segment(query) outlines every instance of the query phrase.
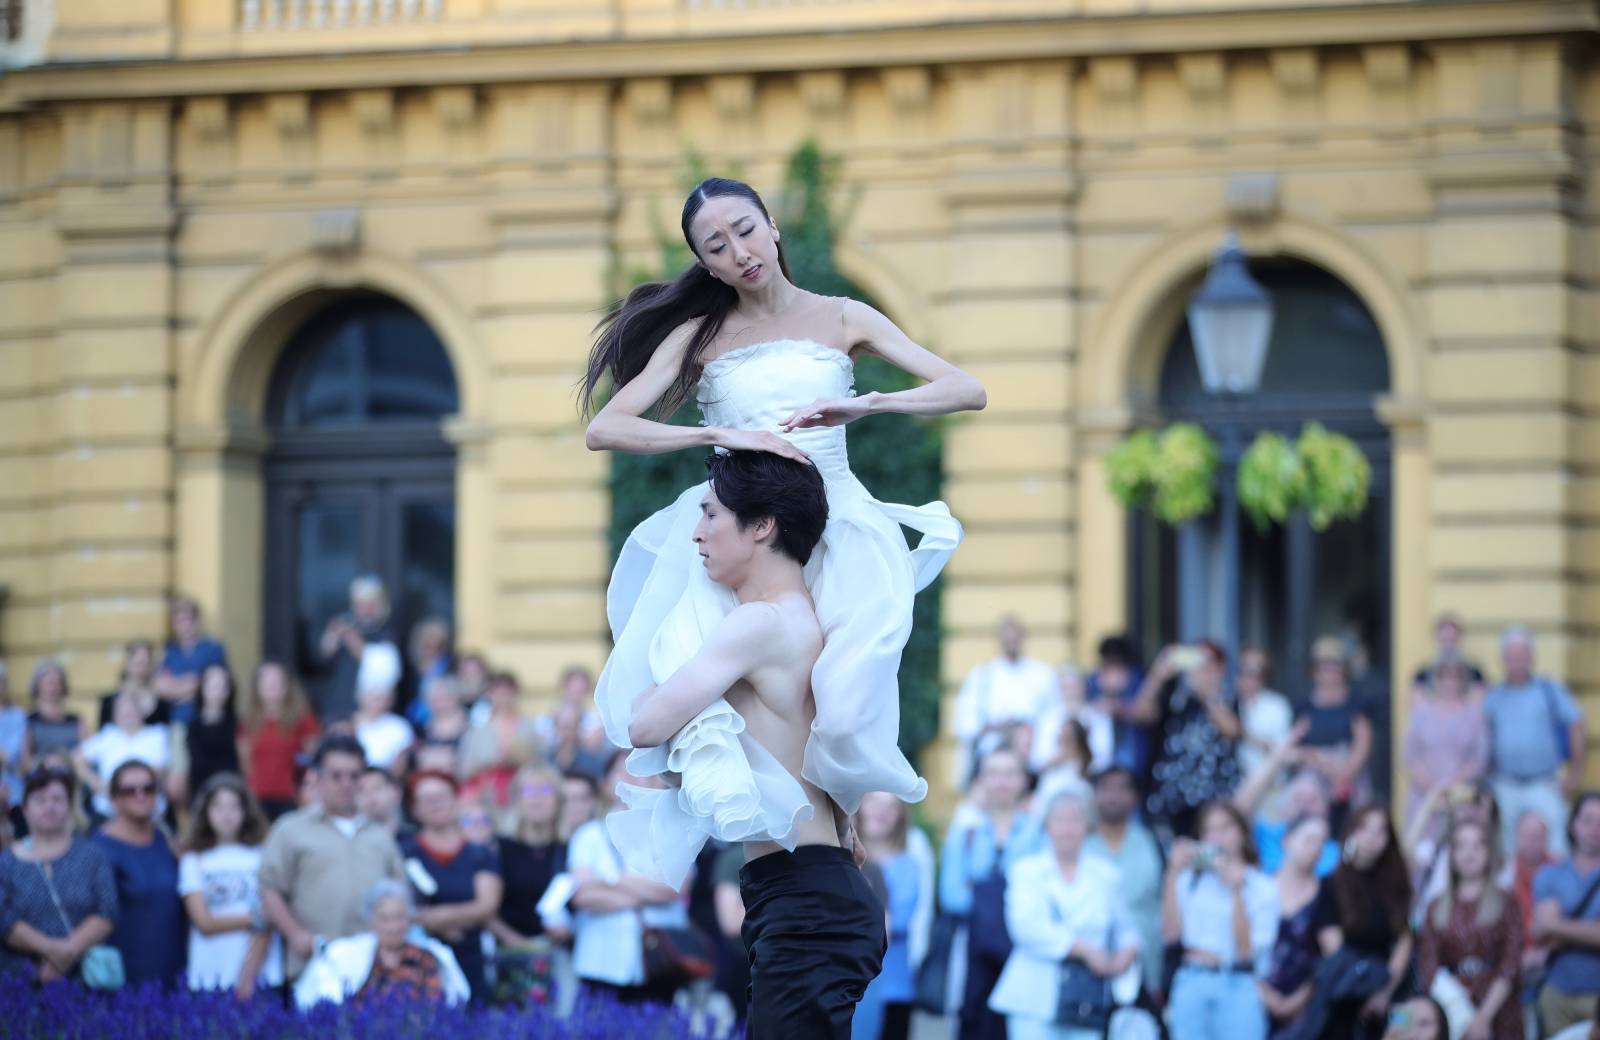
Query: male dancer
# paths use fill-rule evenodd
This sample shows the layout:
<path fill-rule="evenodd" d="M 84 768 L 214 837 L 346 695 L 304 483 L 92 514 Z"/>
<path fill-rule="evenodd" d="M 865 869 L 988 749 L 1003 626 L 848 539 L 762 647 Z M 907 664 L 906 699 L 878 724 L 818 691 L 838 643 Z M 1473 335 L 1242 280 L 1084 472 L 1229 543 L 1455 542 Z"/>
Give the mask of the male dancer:
<path fill-rule="evenodd" d="M 815 707 L 809 679 L 824 638 L 801 571 L 822 534 L 828 514 L 822 478 L 811 465 L 763 452 L 737 451 L 710 458 L 710 483 L 693 536 L 710 578 L 734 592 L 739 604 L 712 631 L 697 654 L 661 684 L 646 691 L 634 703 L 628 734 L 634 747 L 659 746 L 721 696 L 745 719 L 746 733 L 767 749 L 800 784 L 815 812 L 795 826 L 793 852 L 771 841 L 747 841 L 739 886 L 746 910 L 742 933 L 751 961 L 750 1040 L 849 1038 L 854 1009 L 868 983 L 878 974 L 886 948 L 885 911 L 841 841 L 835 803 L 800 776 Z"/>

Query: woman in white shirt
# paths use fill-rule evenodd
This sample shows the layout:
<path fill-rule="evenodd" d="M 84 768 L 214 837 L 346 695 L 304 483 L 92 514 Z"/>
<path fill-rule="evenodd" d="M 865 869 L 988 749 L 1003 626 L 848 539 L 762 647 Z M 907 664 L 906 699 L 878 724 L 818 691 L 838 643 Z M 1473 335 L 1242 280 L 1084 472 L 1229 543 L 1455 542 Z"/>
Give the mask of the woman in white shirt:
<path fill-rule="evenodd" d="M 250 998 L 258 984 L 273 987 L 283 984 L 280 941 L 267 924 L 261 906 L 258 877 L 261 863 L 261 845 L 267 834 L 267 819 L 242 778 L 230 772 L 212 776 L 197 792 L 179 866 L 179 888 L 190 922 L 187 979 L 191 990 L 235 989 L 241 998 Z"/>
<path fill-rule="evenodd" d="M 674 888 L 622 870 L 620 858 L 607 833 L 603 816 L 581 825 L 568 840 L 567 868 L 576 886 L 570 901 L 574 914 L 573 968 L 584 989 L 605 991 L 624 1003 L 653 1002 L 671 1004 L 675 993 L 651 984 L 645 973 L 643 951 L 644 927 L 685 928 L 689 925 L 686 907 Z M 662 777 L 634 778 L 626 769 L 627 751 L 619 751 L 612 757 L 601 791 L 607 810 L 617 808 L 616 786 L 620 782 L 646 787 L 662 785 Z"/>
<path fill-rule="evenodd" d="M 372 643 L 364 651 L 357 678 L 356 711 L 352 719 L 355 735 L 364 750 L 368 764 L 396 772 L 403 764 L 402 754 L 414 743 L 415 733 L 410 723 L 392 710 L 395 689 L 400 677 L 398 652 L 388 643 Z"/>
<path fill-rule="evenodd" d="M 1258 860 L 1246 821 L 1237 808 L 1223 801 L 1204 805 L 1198 817 L 1200 844 L 1182 839 L 1175 844 L 1164 884 L 1162 913 L 1164 940 L 1181 945 L 1183 962 L 1176 975 L 1168 1008 L 1168 1024 L 1173 1040 L 1266 1040 L 1268 1019 L 1255 982 L 1266 975 L 1279 923 L 1280 899 L 1276 883 L 1256 867 Z"/>
<path fill-rule="evenodd" d="M 123 763 L 137 760 L 149 766 L 157 773 L 158 791 L 163 787 L 166 774 L 171 764 L 171 741 L 168 727 L 160 724 L 147 724 L 139 701 L 129 693 L 118 694 L 112 704 L 112 719 L 98 733 L 84 741 L 74 753 L 79 775 L 94 792 L 91 805 L 99 816 L 109 819 L 114 812 L 109 793 L 110 778 Z M 165 798 L 158 797 L 156 813 L 165 814 Z"/>
<path fill-rule="evenodd" d="M 1010 1040 L 1088 1040 L 1104 1032 L 1055 1022 L 1064 961 L 1075 959 L 1095 975 L 1110 980 L 1136 969 L 1140 948 L 1138 935 L 1119 891 L 1120 873 L 1107 859 L 1081 851 L 1093 823 L 1093 801 L 1076 789 L 1067 789 L 1055 795 L 1045 810 L 1044 822 L 1049 848 L 1018 860 L 1008 869 L 1004 917 L 1014 946 L 988 1003 L 992 1010 L 1006 1015 Z"/>

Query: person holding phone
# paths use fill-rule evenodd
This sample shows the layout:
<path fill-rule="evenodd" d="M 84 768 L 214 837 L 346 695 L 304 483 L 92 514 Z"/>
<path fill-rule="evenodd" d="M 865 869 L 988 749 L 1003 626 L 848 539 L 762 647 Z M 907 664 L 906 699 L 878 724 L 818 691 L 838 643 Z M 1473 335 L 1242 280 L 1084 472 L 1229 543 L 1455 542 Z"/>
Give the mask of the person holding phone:
<path fill-rule="evenodd" d="M 1170 645 L 1159 654 L 1143 683 L 1131 712 L 1134 721 L 1156 727 L 1159 738 L 1146 808 L 1154 827 L 1170 836 L 1194 833 L 1200 807 L 1211 801 L 1229 797 L 1241 780 L 1235 744 L 1242 730 L 1225 680 L 1227 652 L 1216 641 L 1206 640 L 1194 645 Z"/>

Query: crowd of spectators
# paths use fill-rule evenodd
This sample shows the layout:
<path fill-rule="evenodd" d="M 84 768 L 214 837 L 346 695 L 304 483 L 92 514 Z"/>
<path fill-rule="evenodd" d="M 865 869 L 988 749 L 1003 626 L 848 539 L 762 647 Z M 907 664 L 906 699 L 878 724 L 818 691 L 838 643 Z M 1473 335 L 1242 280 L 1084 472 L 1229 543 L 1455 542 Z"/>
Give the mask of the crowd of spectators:
<path fill-rule="evenodd" d="M 1302 675 L 1275 689 L 1271 659 L 1261 648 L 1245 648 L 1235 663 L 1210 639 L 1163 648 L 1146 667 L 1128 638 L 1106 638 L 1091 669 L 1053 668 L 1025 654 L 1025 632 L 1014 618 L 1000 624 L 998 657 L 974 668 L 960 689 L 953 730 L 960 743 L 953 779 L 965 794 L 943 838 L 929 947 L 917 975 L 916 1006 L 955 1018 L 959 1038 L 1167 1035 L 1177 1040 L 1449 1037 L 1456 1040 L 1590 1035 L 1600 993 L 1600 794 L 1578 790 L 1585 766 L 1583 713 L 1562 681 L 1536 668 L 1534 636 L 1520 625 L 1503 631 L 1496 676 L 1465 657 L 1459 620 L 1444 616 L 1436 625 L 1436 650 L 1405 690 L 1394 811 L 1382 800 L 1378 733 L 1391 708 L 1357 679 L 1357 656 L 1342 636 L 1314 640 Z"/>
<path fill-rule="evenodd" d="M 852 823 L 868 879 L 885 904 L 889 942 L 882 972 L 862 996 L 854 1028 L 859 1040 L 905 1040 L 916 1017 L 942 1016 L 961 1040 L 1165 1036 L 1177 1039 L 1578 1037 L 1591 1026 L 1600 994 L 1600 795 L 1578 791 L 1585 753 L 1582 713 L 1563 683 L 1536 669 L 1532 633 L 1508 628 L 1495 677 L 1464 657 L 1457 621 L 1439 623 L 1437 653 L 1413 677 L 1399 747 L 1397 813 L 1377 800 L 1376 728 L 1388 709 L 1364 696 L 1343 639 L 1315 640 L 1301 680 L 1276 684 L 1267 653 L 1247 648 L 1235 662 L 1212 640 L 1164 648 L 1145 666 L 1131 640 L 1106 638 L 1091 668 L 1054 667 L 1025 655 L 1026 631 L 1012 618 L 999 627 L 1000 654 L 966 677 L 951 721 L 959 802 L 941 835 L 891 795 L 868 795 Z M 66 669 L 49 659 L 33 668 L 25 706 L 14 703 L 0 666 L 0 800 L 10 811 L 0 861 L 0 972 L 107 988 L 143 982 L 279 996 L 300 1006 L 408 994 L 449 1003 L 570 1005 L 586 990 L 628 1003 L 680 1004 L 724 1025 L 739 1019 L 747 995 L 737 848 L 708 844 L 682 893 L 625 872 L 602 824 L 620 782 L 648 785 L 604 739 L 586 669 L 566 669 L 547 712 L 529 711 L 516 677 L 453 645 L 448 624 L 433 618 L 412 625 L 403 653 L 381 582 L 362 577 L 320 641 L 327 670 L 312 678 L 270 659 L 236 683 L 222 642 L 206 633 L 194 603 L 174 604 L 169 644 L 129 643 L 117 686 L 100 699 L 97 726 L 75 712 Z"/>

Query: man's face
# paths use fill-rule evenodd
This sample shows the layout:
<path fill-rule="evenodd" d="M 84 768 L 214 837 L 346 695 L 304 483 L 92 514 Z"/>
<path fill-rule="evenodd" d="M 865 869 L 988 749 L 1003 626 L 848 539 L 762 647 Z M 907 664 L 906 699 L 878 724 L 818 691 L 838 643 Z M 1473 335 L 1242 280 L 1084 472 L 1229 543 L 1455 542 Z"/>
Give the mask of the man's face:
<path fill-rule="evenodd" d="M 171 616 L 171 624 L 174 635 L 181 642 L 189 642 L 195 639 L 199 631 L 199 619 L 196 611 L 189 604 L 179 604 L 172 609 Z"/>
<path fill-rule="evenodd" d="M 1600 857 L 1600 799 L 1589 798 L 1573 821 L 1573 835 L 1577 852 L 1590 859 Z"/>
<path fill-rule="evenodd" d="M 1442 650 L 1455 650 L 1460 646 L 1461 630 L 1453 621 L 1440 622 L 1436 629 L 1436 644 Z"/>
<path fill-rule="evenodd" d="M 761 550 L 759 539 L 771 526 L 771 520 L 762 520 L 742 528 L 736 516 L 717 499 L 714 487 L 709 486 L 701 502 L 701 517 L 691 536 L 711 580 L 725 586 L 735 586 L 747 571 L 756 552 Z"/>
<path fill-rule="evenodd" d="M 1502 651 L 1503 664 L 1508 677 L 1519 682 L 1524 681 L 1531 675 L 1533 660 L 1533 649 L 1530 643 L 1523 639 L 1510 639 L 1504 645 Z"/>
<path fill-rule="evenodd" d="M 363 764 L 357 756 L 341 752 L 329 752 L 317 770 L 318 792 L 321 803 L 327 812 L 336 816 L 353 816 L 357 810 L 356 795 Z"/>
<path fill-rule="evenodd" d="M 586 822 L 594 817 L 596 806 L 593 788 L 585 781 L 565 779 L 562 784 L 564 817 L 575 823 Z"/>
<path fill-rule="evenodd" d="M 1131 817 L 1137 796 L 1132 779 L 1123 773 L 1115 772 L 1102 777 L 1094 788 L 1094 792 L 1097 814 L 1101 820 L 1119 824 Z"/>
<path fill-rule="evenodd" d="M 1025 636 L 1024 632 L 1020 624 L 1014 621 L 1009 620 L 1001 624 L 998 635 L 1002 653 L 1009 658 L 1015 658 L 1021 655 Z"/>
<path fill-rule="evenodd" d="M 369 772 L 362 775 L 357 786 L 357 807 L 362 814 L 375 821 L 387 821 L 395 817 L 399 804 L 399 792 L 397 787 L 388 777 Z"/>

